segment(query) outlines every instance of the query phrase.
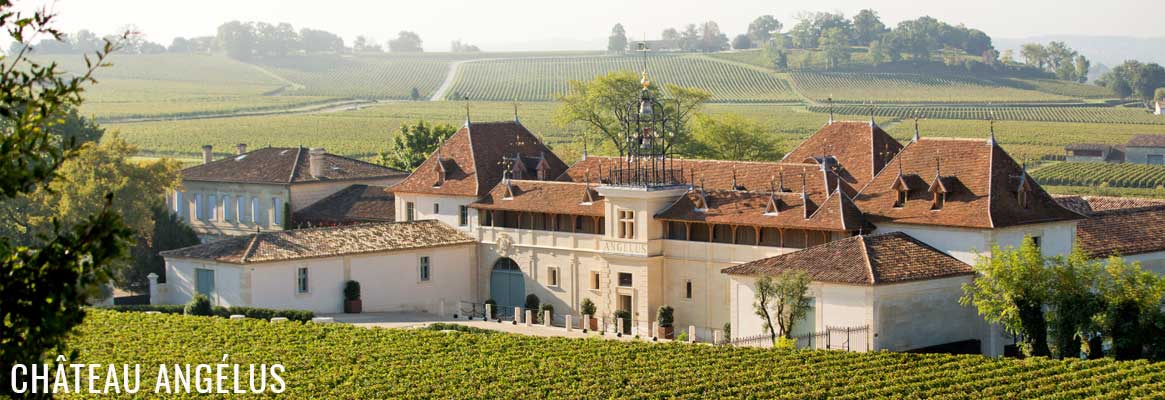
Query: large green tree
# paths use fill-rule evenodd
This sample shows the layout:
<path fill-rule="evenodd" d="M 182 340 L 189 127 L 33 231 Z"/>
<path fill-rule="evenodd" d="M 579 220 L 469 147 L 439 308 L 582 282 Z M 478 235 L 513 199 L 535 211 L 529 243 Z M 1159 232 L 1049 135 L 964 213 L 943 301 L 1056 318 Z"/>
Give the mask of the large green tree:
<path fill-rule="evenodd" d="M 40 363 L 45 352 L 54 349 L 64 352 L 64 338 L 85 316 L 84 306 L 92 296 L 92 288 L 109 281 L 111 264 L 125 254 L 130 233 L 110 204 L 113 196 L 107 195 L 94 212 L 69 229 L 55 229 L 38 245 L 25 246 L 17 244 L 8 236 L 0 237 L 0 322 L 0 370 L 9 371 L 14 363 Z M 50 184 L 57 176 L 58 167 L 75 155 L 78 146 L 75 140 L 64 139 L 50 131 L 59 116 L 82 102 L 81 94 L 85 85 L 95 82 L 92 72 L 105 63 L 105 56 L 114 50 L 114 44 L 106 43 L 103 48 L 88 58 L 85 69 L 67 75 L 54 63 L 41 64 L 30 61 L 25 50 L 3 56 L 0 69 L 0 137 L 0 201 L 33 192 Z M 14 42 L 23 44 L 22 49 L 28 49 L 34 37 L 47 35 L 59 40 L 64 35 L 52 26 L 54 15 L 41 10 L 30 14 L 18 12 L 10 0 L 0 0 L 0 25 Z M 0 385 L 0 393 L 11 390 L 10 385 Z"/>
<path fill-rule="evenodd" d="M 621 23 L 616 23 L 612 29 L 611 33 L 608 38 L 608 52 L 623 52 L 628 50 L 628 39 L 624 28 Z"/>
<path fill-rule="evenodd" d="M 378 163 L 402 171 L 412 171 L 421 165 L 442 143 L 458 130 L 449 124 L 435 124 L 428 123 L 423 120 L 418 120 L 417 124 L 403 124 L 393 139 L 389 150 L 379 156 Z"/>
<path fill-rule="evenodd" d="M 804 271 L 785 271 L 775 277 L 765 276 L 758 279 L 755 285 L 754 304 L 754 313 L 762 318 L 765 329 L 770 335 L 775 346 L 777 342 L 777 336 L 782 336 L 790 340 L 796 323 L 803 319 L 810 309 L 810 299 L 808 295 L 811 279 Z"/>
<path fill-rule="evenodd" d="M 696 116 L 691 123 L 692 139 L 686 149 L 685 154 L 701 158 L 740 161 L 776 161 L 783 155 L 778 149 L 776 137 L 768 132 L 756 122 L 734 113 L 714 116 L 701 114 Z"/>
<path fill-rule="evenodd" d="M 988 322 L 999 324 L 1009 333 L 1021 336 L 1024 353 L 1033 356 L 1050 356 L 1047 338 L 1047 322 L 1044 311 L 1051 294 L 1052 270 L 1046 267 L 1045 260 L 1031 236 L 1025 237 L 1020 248 L 1002 248 L 993 244 L 990 255 L 979 257 L 973 268 L 978 274 L 974 282 L 963 286 L 964 295 L 959 301 L 965 305 L 974 305 Z"/>
<path fill-rule="evenodd" d="M 1129 263 L 1118 257 L 1110 257 L 1104 267 L 1107 277 L 1100 283 L 1099 292 L 1105 304 L 1102 326 L 1102 330 L 1112 343 L 1112 355 L 1118 360 L 1130 360 L 1142 357 L 1147 338 L 1148 326 L 1154 324 L 1149 318 L 1161 315 L 1162 300 L 1165 293 L 1165 280 L 1150 272 L 1142 270 L 1139 263 Z"/>
<path fill-rule="evenodd" d="M 151 232 L 139 233 L 131 251 L 132 259 L 132 266 L 118 269 L 115 278 L 119 287 L 137 293 L 145 293 L 148 289 L 148 275 L 153 272 L 164 279 L 164 259 L 158 252 L 195 245 L 200 243 L 197 233 L 183 220 L 167 208 L 159 205 L 154 207 L 152 211 L 153 227 Z"/>
<path fill-rule="evenodd" d="M 1099 287 L 1102 276 L 1102 271 L 1098 263 L 1091 260 L 1077 247 L 1068 256 L 1056 256 L 1052 261 L 1050 308 L 1051 326 L 1057 355 L 1062 358 L 1075 358 L 1080 354 L 1082 346 L 1093 336 L 1093 318 L 1102 310 L 1103 302 L 1099 295 Z"/>
<path fill-rule="evenodd" d="M 783 26 L 780 21 L 771 15 L 764 15 L 757 18 L 749 24 L 747 31 L 747 36 L 753 44 L 763 44 L 771 41 L 774 35 L 780 32 Z"/>
<path fill-rule="evenodd" d="M 856 14 L 853 18 L 854 36 L 854 44 L 859 45 L 868 45 L 872 42 L 877 40 L 887 31 L 886 27 L 879 17 L 876 11 L 869 9 L 863 9 Z"/>

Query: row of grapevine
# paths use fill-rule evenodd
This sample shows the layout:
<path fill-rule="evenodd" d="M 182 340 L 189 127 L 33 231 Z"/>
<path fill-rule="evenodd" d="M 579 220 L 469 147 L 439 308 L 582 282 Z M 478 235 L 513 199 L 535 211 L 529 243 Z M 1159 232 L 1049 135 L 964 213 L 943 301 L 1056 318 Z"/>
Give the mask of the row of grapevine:
<path fill-rule="evenodd" d="M 871 106 L 851 104 L 833 105 L 834 112 L 838 113 L 859 115 L 873 113 L 873 115 L 906 119 L 916 117 L 925 118 L 971 120 L 984 120 L 992 118 L 999 120 L 1089 123 L 1107 123 L 1165 125 L 1165 119 L 1140 109 L 1116 107 L 1005 106 Z M 808 108 L 815 112 L 829 112 L 830 107 L 826 105 L 815 105 Z"/>
<path fill-rule="evenodd" d="M 978 356 L 894 353 L 888 352 L 796 351 L 697 345 L 531 337 L 518 335 L 364 328 L 338 324 L 322 325 L 166 315 L 150 315 L 93 310 L 68 345 L 82 354 L 70 363 L 120 364 L 125 363 L 215 363 L 228 353 L 232 363 L 282 363 L 288 398 L 763 398 L 796 399 L 934 398 L 938 399 L 1076 397 L 1123 398 L 1161 397 L 1165 392 L 1165 363 L 1101 360 L 997 359 Z M 142 368 L 142 382 L 155 382 L 157 368 Z"/>
<path fill-rule="evenodd" d="M 279 58 L 270 58 L 259 61 L 261 65 L 282 77 L 303 86 L 303 88 L 286 94 L 321 96 L 352 97 L 379 99 L 409 99 L 413 88 L 417 89 L 421 97 L 427 99 L 437 88 L 447 75 L 450 59 L 442 57 L 353 56 L 349 57 L 328 56 L 291 56 Z"/>
<path fill-rule="evenodd" d="M 1165 184 L 1165 166 L 1160 165 L 1096 163 L 1082 162 L 1065 162 L 1041 168 L 1032 175 L 1042 184 L 1072 186 L 1091 186 L 1105 184 L 1111 187 L 1134 188 L 1154 188 Z"/>
<path fill-rule="evenodd" d="M 643 69 L 643 59 L 638 56 L 622 56 L 551 57 L 502 59 L 468 62 L 461 65 L 451 92 L 474 100 L 523 101 L 547 101 L 567 92 L 569 80 L 586 81 L 613 71 L 639 71 Z M 699 56 L 683 55 L 653 55 L 648 60 L 649 79 L 658 84 L 671 84 L 705 89 L 713 94 L 712 102 L 791 102 L 799 100 L 785 81 L 770 73 L 761 70 Z"/>
<path fill-rule="evenodd" d="M 831 96 L 836 102 L 857 103 L 871 101 L 879 103 L 964 103 L 987 102 L 1028 103 L 1076 101 L 1073 98 L 1039 91 L 1006 86 L 996 82 L 957 76 L 946 76 L 898 73 L 856 73 L 799 71 L 790 73 L 793 85 L 803 96 L 818 101 L 824 101 Z"/>

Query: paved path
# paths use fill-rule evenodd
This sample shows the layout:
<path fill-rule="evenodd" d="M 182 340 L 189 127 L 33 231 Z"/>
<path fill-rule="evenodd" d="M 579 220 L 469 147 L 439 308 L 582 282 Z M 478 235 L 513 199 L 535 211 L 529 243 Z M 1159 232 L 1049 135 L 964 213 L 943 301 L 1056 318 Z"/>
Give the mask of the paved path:
<path fill-rule="evenodd" d="M 379 313 L 343 314 L 321 314 L 320 317 L 332 317 L 337 322 L 346 323 L 361 327 L 394 328 L 423 328 L 433 323 L 455 323 L 461 325 L 509 333 L 546 337 L 586 338 L 590 337 L 629 341 L 636 340 L 651 341 L 650 335 L 637 340 L 631 335 L 625 335 L 618 337 L 614 334 L 609 332 L 601 335 L 595 332 L 582 333 L 581 329 L 575 329 L 570 332 L 560 327 L 547 327 L 540 325 L 527 326 L 523 324 L 514 325 L 511 321 L 496 322 L 490 321 L 458 319 L 417 312 L 383 312 Z M 669 342 L 672 340 L 660 339 L 659 342 Z"/>

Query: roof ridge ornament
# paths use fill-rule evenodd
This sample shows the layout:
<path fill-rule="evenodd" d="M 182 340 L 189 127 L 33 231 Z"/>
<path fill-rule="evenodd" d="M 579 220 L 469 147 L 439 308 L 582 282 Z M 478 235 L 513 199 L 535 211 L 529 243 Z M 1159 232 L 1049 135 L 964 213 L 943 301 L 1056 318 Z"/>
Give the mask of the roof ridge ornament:
<path fill-rule="evenodd" d="M 869 121 L 869 125 L 872 129 L 877 127 L 874 116 L 875 110 L 875 106 L 873 101 L 872 100 L 868 106 L 870 118 Z"/>
<path fill-rule="evenodd" d="M 832 125 L 834 121 L 834 104 L 832 94 L 827 98 L 829 114 L 828 125 Z"/>
<path fill-rule="evenodd" d="M 990 116 L 989 122 L 990 130 L 990 134 L 987 143 L 990 146 L 996 146 L 997 142 L 995 135 L 994 124 L 995 126 L 995 118 L 994 111 L 991 111 Z"/>
<path fill-rule="evenodd" d="M 911 142 L 913 143 L 917 143 L 920 139 L 919 122 L 920 117 L 916 114 L 914 118 L 914 135 Z"/>

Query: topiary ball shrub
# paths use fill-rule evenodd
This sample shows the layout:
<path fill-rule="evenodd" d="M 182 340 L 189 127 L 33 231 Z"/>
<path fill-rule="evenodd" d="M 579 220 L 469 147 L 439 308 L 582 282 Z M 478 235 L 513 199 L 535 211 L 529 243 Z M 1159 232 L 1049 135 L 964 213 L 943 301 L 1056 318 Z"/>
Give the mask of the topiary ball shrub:
<path fill-rule="evenodd" d="M 213 315 L 213 308 L 208 297 L 200 293 L 194 296 L 186 305 L 183 312 L 187 315 L 208 316 Z"/>

